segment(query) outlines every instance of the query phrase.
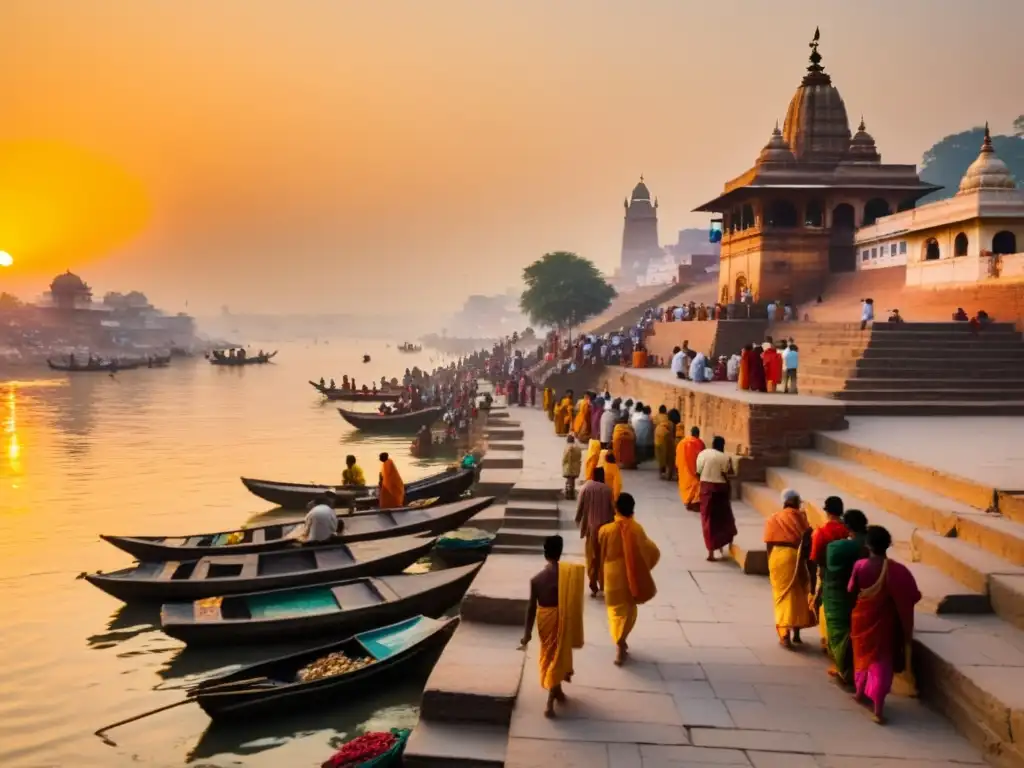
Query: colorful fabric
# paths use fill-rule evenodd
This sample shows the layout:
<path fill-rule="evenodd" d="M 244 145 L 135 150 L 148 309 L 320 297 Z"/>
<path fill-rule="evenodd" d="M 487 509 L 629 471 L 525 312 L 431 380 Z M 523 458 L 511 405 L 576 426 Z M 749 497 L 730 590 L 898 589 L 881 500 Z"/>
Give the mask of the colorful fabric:
<path fill-rule="evenodd" d="M 612 450 L 621 469 L 636 469 L 637 463 L 636 449 L 637 441 L 634 429 L 629 424 L 621 423 L 614 427 L 612 439 Z"/>
<path fill-rule="evenodd" d="M 585 461 L 584 468 L 585 474 L 584 479 L 589 481 L 593 479 L 593 470 L 597 468 L 601 452 L 600 441 L 596 439 L 589 440 L 588 449 Z"/>
<path fill-rule="evenodd" d="M 841 521 L 829 519 L 823 526 L 816 529 L 812 535 L 810 555 L 810 560 L 816 564 L 824 566 L 827 548 L 832 542 L 846 539 L 849 535 L 849 530 Z"/>
<path fill-rule="evenodd" d="M 862 538 L 834 541 L 826 546 L 825 568 L 822 574 L 822 613 L 825 618 L 825 635 L 829 652 L 840 679 L 848 683 L 852 683 L 853 661 L 850 634 L 852 613 L 855 601 L 847 589 L 856 562 L 868 556 Z"/>
<path fill-rule="evenodd" d="M 588 580 L 590 584 L 599 586 L 603 581 L 602 575 L 594 568 L 598 560 L 598 535 L 601 528 L 613 520 L 615 515 L 611 488 L 604 483 L 592 481 L 585 484 L 579 494 L 576 517 L 581 537 L 585 539 L 585 551 Z"/>
<path fill-rule="evenodd" d="M 761 349 L 758 347 L 751 352 L 749 358 L 749 387 L 750 391 L 763 392 L 767 392 L 766 372 L 763 363 Z"/>
<path fill-rule="evenodd" d="M 605 483 L 611 488 L 612 494 L 613 502 L 617 500 L 622 491 L 622 478 L 619 468 L 616 463 L 607 461 L 608 451 L 602 449 L 597 466 L 602 467 L 605 473 Z M 619 457 L 615 456 L 617 462 Z"/>
<path fill-rule="evenodd" d="M 583 622 L 583 601 L 584 569 L 582 565 L 559 562 L 558 607 L 538 606 L 536 620 L 541 645 L 538 659 L 541 683 L 547 691 L 562 683 L 573 672 L 573 649 L 582 648 L 584 643 Z"/>
<path fill-rule="evenodd" d="M 582 451 L 578 444 L 573 443 L 565 447 L 562 459 L 562 476 L 566 478 L 570 477 L 574 478 L 578 478 L 580 474 L 582 466 Z"/>
<path fill-rule="evenodd" d="M 782 382 L 782 357 L 774 347 L 770 347 L 763 352 L 762 358 L 767 382 L 773 383 L 776 387 Z"/>
<path fill-rule="evenodd" d="M 589 398 L 584 398 L 581 403 L 573 425 L 573 430 L 580 441 L 589 440 L 591 433 L 591 403 Z"/>
<path fill-rule="evenodd" d="M 876 711 L 880 711 L 892 686 L 894 674 L 907 672 L 909 684 L 913 684 L 910 661 L 911 640 L 913 636 L 914 606 L 922 597 L 911 572 L 904 566 L 886 559 L 880 561 L 868 558 L 856 561 L 847 590 L 857 595 L 851 618 L 850 636 L 853 650 L 854 680 L 857 692 L 874 702 Z"/>
<path fill-rule="evenodd" d="M 788 544 L 794 547 L 798 546 L 811 527 L 803 510 L 790 507 L 784 507 L 773 515 L 765 523 L 763 542 L 768 543 Z"/>
<path fill-rule="evenodd" d="M 810 607 L 809 576 L 806 567 L 806 562 L 800 547 L 796 548 L 789 546 L 773 546 L 768 559 L 769 575 L 774 601 L 775 623 L 780 636 L 788 630 L 808 628 L 816 625 L 816 619 Z"/>
<path fill-rule="evenodd" d="M 734 516 L 731 506 L 729 483 L 721 483 L 699 482 L 701 524 L 705 545 L 708 552 L 712 552 L 730 545 L 737 535 L 737 530 Z"/>
<path fill-rule="evenodd" d="M 381 473 L 381 484 L 379 494 L 379 508 L 384 509 L 398 508 L 404 506 L 405 492 L 404 483 L 393 460 L 389 458 L 382 464 Z"/>
<path fill-rule="evenodd" d="M 738 389 L 747 391 L 750 387 L 750 360 L 751 352 L 745 349 L 741 352 L 738 376 Z"/>
<path fill-rule="evenodd" d="M 568 434 L 571 428 L 573 404 L 570 397 L 566 396 L 561 399 L 554 409 L 554 426 L 556 435 L 564 436 Z"/>
<path fill-rule="evenodd" d="M 656 566 L 661 553 L 638 523 L 630 519 L 626 525 L 620 527 L 621 516 L 616 516 L 616 520 L 602 527 L 599 533 L 599 546 L 603 571 L 605 600 L 612 640 L 617 644 L 625 641 L 636 622 L 638 604 L 652 599 L 656 590 L 650 571 Z M 627 547 L 630 551 L 627 559 Z"/>
<path fill-rule="evenodd" d="M 364 471 L 355 463 L 351 468 L 346 468 L 343 472 L 342 477 L 344 486 L 366 486 Z"/>
<path fill-rule="evenodd" d="M 678 476 L 679 490 L 682 502 L 688 509 L 699 508 L 700 498 L 700 482 L 696 467 L 697 455 L 707 447 L 699 437 L 688 436 L 676 447 L 675 462 Z"/>
<path fill-rule="evenodd" d="M 659 469 L 663 470 L 671 466 L 673 456 L 671 454 L 673 443 L 673 424 L 666 418 L 662 421 L 656 421 L 654 433 L 654 438 L 655 456 Z"/>

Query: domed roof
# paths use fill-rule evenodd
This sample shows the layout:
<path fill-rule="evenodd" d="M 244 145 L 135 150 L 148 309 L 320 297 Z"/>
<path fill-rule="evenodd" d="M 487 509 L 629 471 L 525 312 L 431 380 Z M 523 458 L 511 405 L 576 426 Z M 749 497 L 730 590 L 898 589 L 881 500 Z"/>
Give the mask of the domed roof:
<path fill-rule="evenodd" d="M 651 202 L 651 196 L 649 190 L 644 182 L 642 174 L 639 183 L 634 188 L 631 194 L 631 201 L 642 201 Z"/>
<path fill-rule="evenodd" d="M 850 146 L 851 134 L 845 105 L 838 91 L 832 84 L 830 77 L 821 65 L 821 55 L 817 52 L 820 34 L 817 28 L 811 44 L 810 64 L 800 86 L 792 98 L 788 108 L 783 130 L 784 137 L 798 160 L 830 162 L 839 161 L 845 157 Z"/>
<path fill-rule="evenodd" d="M 769 141 L 762 150 L 757 161 L 759 165 L 771 163 L 795 162 L 795 157 L 789 145 L 784 138 L 779 128 L 777 122 Z"/>
<path fill-rule="evenodd" d="M 851 141 L 849 148 L 850 159 L 862 162 L 873 162 L 878 163 L 881 159 L 876 147 L 874 138 L 866 131 L 865 123 L 862 116 L 857 132 Z"/>
<path fill-rule="evenodd" d="M 961 181 L 958 194 L 984 189 L 1016 189 L 1016 183 L 1006 164 L 996 155 L 992 143 L 988 124 L 986 123 L 983 143 L 978 157 L 967 170 Z"/>
<path fill-rule="evenodd" d="M 70 293 L 80 293 L 91 292 L 89 286 L 78 276 L 68 271 L 55 277 L 50 286 L 51 292 Z"/>

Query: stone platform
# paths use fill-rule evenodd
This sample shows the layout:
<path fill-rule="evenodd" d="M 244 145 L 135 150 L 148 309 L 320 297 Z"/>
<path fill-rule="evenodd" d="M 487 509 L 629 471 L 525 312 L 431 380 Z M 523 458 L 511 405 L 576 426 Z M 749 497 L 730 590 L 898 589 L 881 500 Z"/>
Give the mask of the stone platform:
<path fill-rule="evenodd" d="M 542 717 L 544 695 L 537 676 L 537 640 L 531 644 L 511 720 L 504 766 L 523 768 L 551 764 L 597 768 L 728 765 L 752 768 L 836 768 L 933 766 L 940 768 L 984 763 L 982 753 L 951 728 L 948 722 L 916 700 L 894 696 L 889 703 L 890 726 L 882 729 L 827 678 L 825 658 L 817 651 L 817 633 L 808 630 L 804 649 L 793 653 L 781 649 L 776 641 L 770 588 L 765 579 L 749 578 L 730 561 L 707 563 L 698 516 L 682 508 L 676 484 L 660 481 L 653 470 L 623 471 L 624 489 L 637 497 L 637 518 L 662 550 L 662 561 L 654 572 L 660 594 L 642 609 L 631 640 L 632 662 L 616 669 L 603 602 L 588 599 L 585 606 L 586 646 L 574 655 L 576 676 L 566 691 L 571 700 L 554 721 Z M 973 653 L 974 663 L 1008 663 L 1005 653 L 978 636 L 958 638 L 961 624 L 926 615 L 920 620 L 930 640 L 958 650 L 943 652 L 953 665 L 946 674 L 964 674 L 965 653 Z M 526 434 L 524 455 L 562 445 L 539 410 L 518 416 Z M 751 505 L 737 501 L 739 526 L 749 544 L 756 544 L 763 519 Z M 611 392 L 659 402 L 619 386 Z M 578 546 L 579 538 L 565 529 L 566 545 Z M 548 469 L 551 483 L 559 472 L 553 463 Z M 975 702 L 993 701 L 979 692 Z M 1004 752 L 1002 764 L 1015 765 Z M 531 572 L 524 561 L 523 579 Z M 979 675 L 969 677 L 977 687 Z"/>

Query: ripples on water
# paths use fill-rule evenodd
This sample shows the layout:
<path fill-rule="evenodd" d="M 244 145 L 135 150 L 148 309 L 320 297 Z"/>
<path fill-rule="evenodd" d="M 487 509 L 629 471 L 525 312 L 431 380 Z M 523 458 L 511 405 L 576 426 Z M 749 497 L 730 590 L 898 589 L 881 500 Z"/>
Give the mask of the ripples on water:
<path fill-rule="evenodd" d="M 319 765 L 337 745 L 363 729 L 411 725 L 426 672 L 355 706 L 215 729 L 197 706 L 187 705 L 111 731 L 116 747 L 107 746 L 91 733 L 99 727 L 181 699 L 180 689 L 222 666 L 258 660 L 289 647 L 188 652 L 153 626 L 159 610 L 125 606 L 74 577 L 82 572 L 126 567 L 131 558 L 97 539 L 97 533 L 160 534 L 231 528 L 267 511 L 268 505 L 247 492 L 238 480 L 240 475 L 299 482 L 339 482 L 346 452 L 356 454 L 369 477 L 376 473 L 378 452 L 392 451 L 407 481 L 432 473 L 445 463 L 411 459 L 408 437 L 370 438 L 354 433 L 330 404 L 323 404 L 306 380 L 355 373 L 358 382 L 394 376 L 410 365 L 430 366 L 429 355 L 402 355 L 378 341 L 282 344 L 275 364 L 236 369 L 210 366 L 204 359 L 175 360 L 170 369 L 126 371 L 113 377 L 103 374 L 53 375 L 0 370 L 0 744 L 0 763 L 7 768 L 26 766 L 294 766 Z M 364 351 L 374 356 L 371 364 L 360 363 Z"/>

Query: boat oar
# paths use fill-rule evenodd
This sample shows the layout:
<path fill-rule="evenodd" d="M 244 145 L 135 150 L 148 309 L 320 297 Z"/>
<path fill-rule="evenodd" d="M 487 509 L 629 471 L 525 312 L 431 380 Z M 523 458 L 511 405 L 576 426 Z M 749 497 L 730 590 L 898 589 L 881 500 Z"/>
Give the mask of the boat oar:
<path fill-rule="evenodd" d="M 116 747 L 116 742 L 104 735 L 110 730 L 143 719 L 155 714 L 192 702 L 195 695 L 201 689 L 197 687 L 189 690 L 186 698 L 171 704 L 165 705 L 117 722 L 108 725 L 95 731 L 93 733 L 109 746 Z M 235 686 L 255 684 L 269 680 L 265 677 L 256 677 L 202 688 L 202 692 L 213 691 L 221 691 L 226 688 Z"/>

